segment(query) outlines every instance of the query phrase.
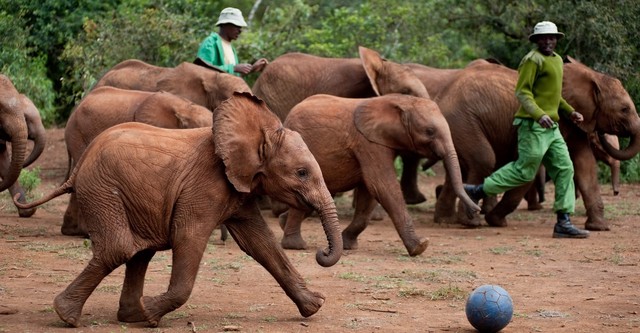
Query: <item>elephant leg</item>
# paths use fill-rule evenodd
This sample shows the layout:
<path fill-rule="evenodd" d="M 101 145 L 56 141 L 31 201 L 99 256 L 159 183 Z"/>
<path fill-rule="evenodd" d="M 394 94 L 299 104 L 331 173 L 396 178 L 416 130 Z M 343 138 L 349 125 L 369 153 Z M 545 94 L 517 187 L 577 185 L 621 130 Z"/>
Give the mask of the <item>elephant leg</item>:
<path fill-rule="evenodd" d="M 26 203 L 26 197 L 24 189 L 21 187 L 18 181 L 17 181 L 9 187 L 9 190 L 12 198 L 17 194 L 19 193 L 20 195 L 18 202 L 22 203 Z M 22 209 L 18 208 L 18 212 L 20 217 L 30 217 L 36 212 L 37 208 L 27 209 Z"/>
<path fill-rule="evenodd" d="M 279 217 L 289 209 L 288 205 L 277 200 L 273 199 L 270 198 L 270 204 L 272 213 L 274 217 Z"/>
<path fill-rule="evenodd" d="M 440 224 L 451 224 L 455 223 L 456 201 L 457 197 L 450 183 L 445 176 L 445 181 L 443 185 L 439 186 L 439 191 L 435 194 L 437 194 L 437 198 L 435 206 L 434 222 Z"/>
<path fill-rule="evenodd" d="M 526 193 L 533 188 L 529 182 L 529 184 L 521 186 L 505 192 L 498 204 L 490 211 L 485 214 L 485 220 L 490 226 L 497 227 L 507 227 L 507 221 L 506 216 L 516 210 Z"/>
<path fill-rule="evenodd" d="M 152 297 L 144 296 L 140 299 L 143 309 L 145 318 L 151 327 L 156 327 L 163 316 L 168 313 L 180 307 L 188 300 L 193 288 L 197 274 L 200 262 L 207 244 L 207 240 L 213 231 L 213 227 L 209 230 L 199 230 L 198 233 L 202 237 L 194 239 L 193 235 L 183 231 L 172 237 L 173 248 L 172 265 L 171 275 L 168 288 L 166 292 L 160 295 Z"/>
<path fill-rule="evenodd" d="M 371 215 L 378 204 L 368 190 L 363 186 L 357 187 L 354 192 L 358 194 L 354 196 L 355 209 L 354 216 L 351 223 L 342 231 L 343 247 L 345 249 L 353 250 L 358 248 L 358 241 L 357 239 L 360 233 L 364 231 L 369 223 Z"/>
<path fill-rule="evenodd" d="M 87 233 L 81 226 L 78 210 L 77 198 L 75 193 L 71 193 L 69 199 L 68 205 L 63 218 L 63 223 L 61 229 L 61 234 L 69 236 L 75 236 L 88 237 Z"/>
<path fill-rule="evenodd" d="M 574 164 L 574 180 L 577 188 L 582 195 L 583 202 L 586 209 L 587 219 L 585 223 L 585 229 L 593 231 L 606 231 L 610 230 L 610 225 L 604 216 L 604 204 L 600 192 L 600 186 L 597 179 L 597 163 L 591 149 L 587 146 L 582 145 L 573 150 L 572 157 Z"/>
<path fill-rule="evenodd" d="M 83 306 L 90 295 L 104 278 L 114 270 L 117 266 L 111 265 L 107 265 L 94 255 L 86 267 L 62 293 L 55 297 L 53 306 L 56 312 L 63 321 L 74 327 L 79 327 L 81 317 L 81 313 Z"/>
<path fill-rule="evenodd" d="M 117 315 L 118 320 L 122 322 L 137 322 L 146 321 L 143 308 L 140 300 L 143 295 L 144 283 L 146 272 L 150 261 L 157 251 L 145 250 L 138 253 L 126 263 L 125 278 L 119 304 L 119 309 Z"/>
<path fill-rule="evenodd" d="M 303 211 L 289 207 L 288 212 L 280 216 L 286 218 L 284 226 L 281 225 L 283 232 L 283 237 L 281 241 L 281 246 L 285 249 L 292 249 L 299 250 L 306 249 L 307 245 L 301 235 L 301 224 L 307 217 L 311 215 L 311 211 Z"/>
<path fill-rule="evenodd" d="M 383 220 L 386 215 L 386 213 L 380 204 L 377 204 L 373 210 L 372 214 L 371 212 L 370 220 L 377 221 L 379 221 Z M 356 187 L 353 192 L 353 196 L 352 207 L 355 208 L 358 194 L 358 191 Z"/>
<path fill-rule="evenodd" d="M 401 181 L 400 180 L 404 201 L 405 199 L 406 204 L 418 204 L 426 201 L 426 197 L 421 193 L 418 187 L 418 170 L 420 158 L 419 156 L 412 154 L 402 154 L 401 156 L 403 164 L 402 170 Z"/>
<path fill-rule="evenodd" d="M 310 291 L 306 286 L 305 280 L 294 267 L 277 241 L 273 233 L 258 211 L 249 207 L 242 207 L 233 219 L 225 221 L 230 233 L 240 248 L 258 262 L 272 275 L 288 296 L 296 305 L 301 315 L 305 317 L 309 317 L 318 311 L 325 301 L 325 297 L 319 293 Z"/>

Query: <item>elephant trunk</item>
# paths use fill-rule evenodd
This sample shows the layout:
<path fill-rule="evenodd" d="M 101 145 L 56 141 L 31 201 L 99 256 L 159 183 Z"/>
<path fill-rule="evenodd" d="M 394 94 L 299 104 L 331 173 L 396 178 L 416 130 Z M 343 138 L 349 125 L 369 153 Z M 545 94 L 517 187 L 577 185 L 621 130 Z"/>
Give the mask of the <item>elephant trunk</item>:
<path fill-rule="evenodd" d="M 464 189 L 463 184 L 459 163 L 455 149 L 451 148 L 444 158 L 443 157 L 443 162 L 446 170 L 447 176 L 455 192 L 459 199 L 463 201 L 467 208 L 469 210 L 477 212 L 480 212 L 480 207 L 469 197 Z"/>
<path fill-rule="evenodd" d="M 327 238 L 328 246 L 326 249 L 318 249 L 316 256 L 316 260 L 318 264 L 324 267 L 330 267 L 337 263 L 342 254 L 343 247 L 343 243 L 337 211 L 335 204 L 328 192 L 327 193 L 328 198 L 318 210 L 323 228 Z"/>
<path fill-rule="evenodd" d="M 640 126 L 636 126 L 636 130 L 632 132 L 631 139 L 629 144 L 626 148 L 622 149 L 617 149 L 612 146 L 602 135 L 604 134 L 598 133 L 600 141 L 605 152 L 615 159 L 623 161 L 624 160 L 628 160 L 632 158 L 640 152 L 640 139 L 638 138 L 640 135 Z"/>
<path fill-rule="evenodd" d="M 5 176 L 0 183 L 0 192 L 6 190 L 17 181 L 21 172 L 25 158 L 27 146 L 27 136 L 28 134 L 27 127 L 22 114 L 19 114 L 19 119 L 3 124 L 4 129 L 9 137 L 8 141 L 10 141 L 12 149 L 10 166 Z"/>
<path fill-rule="evenodd" d="M 613 191 L 614 195 L 618 195 L 619 194 L 620 174 L 620 165 L 621 165 L 620 161 L 616 160 L 610 165 L 611 173 L 611 178 Z"/>
<path fill-rule="evenodd" d="M 33 148 L 31 152 L 23 164 L 23 167 L 26 167 L 30 165 L 41 155 L 44 150 L 46 143 L 45 129 L 41 122 L 35 125 L 36 129 L 34 130 L 29 129 L 28 137 L 34 142 Z"/>

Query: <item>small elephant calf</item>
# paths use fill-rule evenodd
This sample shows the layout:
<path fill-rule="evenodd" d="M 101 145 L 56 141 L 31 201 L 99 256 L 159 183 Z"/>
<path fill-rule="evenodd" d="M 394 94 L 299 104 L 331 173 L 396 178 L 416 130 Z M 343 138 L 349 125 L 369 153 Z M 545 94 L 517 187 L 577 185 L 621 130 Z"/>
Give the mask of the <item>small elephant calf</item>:
<path fill-rule="evenodd" d="M 308 290 L 305 281 L 292 265 L 259 211 L 254 194 L 269 195 L 300 209 L 313 208 L 319 212 L 329 244 L 328 248 L 317 252 L 316 261 L 326 267 L 335 264 L 340 258 L 343 246 L 335 205 L 322 177 L 319 165 L 298 133 L 284 128 L 276 116 L 267 109 L 265 103 L 248 93 L 236 93 L 215 110 L 212 128 L 187 129 L 180 131 L 163 129 L 139 123 L 126 123 L 115 126 L 98 135 L 84 153 L 67 181 L 42 199 L 30 204 L 16 204 L 25 208 L 37 206 L 65 193 L 75 192 L 80 215 L 92 242 L 93 257 L 83 271 L 54 301 L 54 308 L 62 320 L 73 326 L 79 326 L 84 303 L 101 281 L 117 267 L 126 263 L 125 277 L 119 303 L 118 320 L 125 322 L 145 322 L 156 327 L 163 316 L 184 304 L 190 296 L 202 256 L 213 229 L 224 223 L 240 248 L 267 269 L 297 306 L 301 315 L 307 317 L 317 312 L 324 302 L 323 294 Z M 172 249 L 173 261 L 170 283 L 167 292 L 156 296 L 143 296 L 143 287 L 148 264 L 156 252 Z"/>

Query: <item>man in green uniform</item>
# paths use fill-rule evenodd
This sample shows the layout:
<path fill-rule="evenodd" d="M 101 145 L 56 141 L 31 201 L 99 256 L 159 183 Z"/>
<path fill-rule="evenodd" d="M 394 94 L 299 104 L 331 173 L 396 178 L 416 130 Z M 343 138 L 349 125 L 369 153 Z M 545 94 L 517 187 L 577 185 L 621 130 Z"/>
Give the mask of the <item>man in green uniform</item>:
<path fill-rule="evenodd" d="M 560 116 L 566 116 L 577 124 L 583 121 L 583 116 L 561 97 L 562 87 L 563 62 L 560 56 L 554 52 L 558 39 L 564 36 L 552 22 L 544 21 L 537 24 L 529 37 L 530 41 L 537 44 L 537 48 L 529 52 L 522 60 L 518 69 L 519 75 L 515 94 L 521 105 L 515 115 L 514 123 L 518 132 L 518 159 L 505 165 L 486 178 L 481 185 L 465 185 L 465 189 L 471 198 L 476 202 L 487 196 L 493 196 L 527 183 L 533 180 L 540 165 L 543 164 L 555 185 L 555 200 L 553 208 L 557 215 L 557 221 L 554 227 L 553 238 L 585 238 L 589 236 L 589 231 L 579 229 L 570 222 L 570 215 L 575 211 L 575 198 L 574 171 L 566 143 L 561 134 L 557 123 Z"/>
<path fill-rule="evenodd" d="M 239 37 L 242 31 L 242 27 L 246 27 L 247 25 L 240 10 L 236 8 L 229 7 L 222 10 L 216 24 L 219 28 L 219 32 L 212 32 L 200 45 L 195 63 L 199 65 L 222 71 L 239 76 L 261 71 L 267 65 L 268 61 L 264 58 L 259 59 L 253 64 L 243 63 L 239 63 L 236 50 L 232 45 L 231 42 Z"/>

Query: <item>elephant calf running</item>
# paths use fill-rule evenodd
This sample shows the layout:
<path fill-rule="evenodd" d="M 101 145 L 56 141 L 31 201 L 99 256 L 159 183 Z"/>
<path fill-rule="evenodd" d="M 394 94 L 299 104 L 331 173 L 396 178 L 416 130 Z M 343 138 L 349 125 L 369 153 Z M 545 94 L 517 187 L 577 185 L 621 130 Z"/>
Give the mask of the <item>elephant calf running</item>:
<path fill-rule="evenodd" d="M 359 99 L 344 98 L 328 95 L 317 95 L 307 98 L 293 108 L 284 123 L 286 127 L 299 132 L 318 162 L 329 190 L 334 193 L 357 189 L 355 212 L 352 223 L 343 231 L 343 243 L 346 249 L 357 249 L 357 237 L 367 226 L 377 200 L 389 215 L 410 256 L 420 255 L 428 247 L 428 240 L 417 236 L 410 216 L 406 208 L 394 166 L 394 160 L 400 152 L 410 152 L 424 157 L 442 159 L 459 197 L 466 203 L 470 210 L 480 211 L 464 191 L 457 157 L 447 122 L 435 102 L 430 99 L 399 94 L 391 94 L 378 97 Z M 289 211 L 284 228 L 283 247 L 297 249 L 307 246 L 300 234 L 300 224 L 308 212 L 292 207 Z"/>
<path fill-rule="evenodd" d="M 73 326 L 79 326 L 83 306 L 89 296 L 104 278 L 122 264 L 126 264 L 125 276 L 119 304 L 118 320 L 125 322 L 145 322 L 156 327 L 163 316 L 184 304 L 190 296 L 202 256 L 212 231 L 221 224 L 225 224 L 239 247 L 267 269 L 297 306 L 301 315 L 307 317 L 317 312 L 324 302 L 323 294 L 308 290 L 305 281 L 288 259 L 261 214 L 255 201 L 255 193 L 266 194 L 299 209 L 313 208 L 319 212 L 329 244 L 328 249 L 318 250 L 316 261 L 324 267 L 336 264 L 342 254 L 342 243 L 335 205 L 325 184 L 318 164 L 298 133 L 284 128 L 276 116 L 267 109 L 264 103 L 247 93 L 237 93 L 216 110 L 212 128 L 187 129 L 180 131 L 159 128 L 139 123 L 127 123 L 115 126 L 100 134 L 90 145 L 67 181 L 42 199 L 29 205 L 16 204 L 25 208 L 37 206 L 65 193 L 75 192 L 80 213 L 92 242 L 93 257 L 86 267 L 66 289 L 54 299 L 54 308 L 62 320 Z M 172 249 L 172 272 L 167 292 L 153 297 L 143 295 L 143 286 L 148 265 L 156 251 Z"/>

